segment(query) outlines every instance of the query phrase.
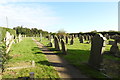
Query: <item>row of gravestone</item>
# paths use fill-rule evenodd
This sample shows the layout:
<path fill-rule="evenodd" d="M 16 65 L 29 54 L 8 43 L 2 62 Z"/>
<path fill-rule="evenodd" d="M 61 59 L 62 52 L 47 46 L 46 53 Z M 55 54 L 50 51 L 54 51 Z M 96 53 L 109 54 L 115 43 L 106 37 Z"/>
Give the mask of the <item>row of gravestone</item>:
<path fill-rule="evenodd" d="M 19 36 L 15 38 L 15 36 L 10 34 L 7 30 L 4 40 L 6 47 L 6 49 L 10 47 L 12 41 L 16 39 L 17 43 L 21 41 L 22 39 L 22 35 L 21 34 L 17 35 Z"/>
<path fill-rule="evenodd" d="M 91 41 L 91 49 L 89 58 L 88 63 L 89 65 L 97 69 L 100 69 L 102 64 L 104 51 L 105 47 L 106 43 L 107 45 L 106 41 L 107 39 L 101 34 L 97 34 L 90 39 Z M 64 54 L 67 54 L 67 50 L 66 45 L 64 44 L 68 43 L 68 38 L 65 38 L 66 40 L 66 43 L 65 42 L 63 39 L 61 39 L 59 40 L 57 36 L 55 36 L 53 37 L 54 41 L 55 48 L 56 50 L 60 50 L 59 42 L 60 44 L 61 42 L 61 48 L 63 49 L 61 49 Z M 115 46 L 118 46 L 119 39 L 116 39 L 115 44 L 114 42 L 114 46 L 113 44 L 110 51 L 114 51 L 116 53 L 120 55 L 120 48 Z M 71 37 L 70 44 L 73 44 L 74 40 L 73 42 L 74 37 L 72 35 Z M 80 40 L 82 44 L 82 40 L 80 38 Z M 52 43 L 51 41 L 51 45 L 52 47 Z M 81 37 L 80 35 L 79 37 Z M 117 47 L 117 51 L 116 49 Z"/>

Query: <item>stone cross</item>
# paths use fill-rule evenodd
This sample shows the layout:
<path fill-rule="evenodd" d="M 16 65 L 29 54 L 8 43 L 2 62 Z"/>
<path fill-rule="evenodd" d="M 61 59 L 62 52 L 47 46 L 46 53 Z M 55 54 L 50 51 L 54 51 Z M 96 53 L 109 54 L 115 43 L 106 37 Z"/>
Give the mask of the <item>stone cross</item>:
<path fill-rule="evenodd" d="M 101 34 L 96 34 L 92 39 L 91 45 L 91 49 L 90 53 L 89 62 L 88 60 L 89 65 L 93 67 L 93 68 L 100 69 L 101 68 L 101 64 L 103 59 L 103 53 L 105 46 L 105 42 L 106 38 L 102 36 L 104 35 Z"/>

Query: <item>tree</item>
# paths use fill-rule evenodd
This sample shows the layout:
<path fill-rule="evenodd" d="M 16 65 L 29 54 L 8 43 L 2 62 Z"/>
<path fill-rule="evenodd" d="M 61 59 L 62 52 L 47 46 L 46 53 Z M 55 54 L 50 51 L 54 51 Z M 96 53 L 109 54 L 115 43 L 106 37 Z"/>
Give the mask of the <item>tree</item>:
<path fill-rule="evenodd" d="M 63 29 L 57 31 L 57 35 L 64 36 L 62 35 L 66 35 L 66 31 Z"/>

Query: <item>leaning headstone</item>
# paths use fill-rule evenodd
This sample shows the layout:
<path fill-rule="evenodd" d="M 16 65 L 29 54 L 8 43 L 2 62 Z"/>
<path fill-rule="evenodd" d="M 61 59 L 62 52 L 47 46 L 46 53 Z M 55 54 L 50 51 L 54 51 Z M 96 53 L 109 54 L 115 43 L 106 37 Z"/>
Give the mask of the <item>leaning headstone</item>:
<path fill-rule="evenodd" d="M 58 36 L 54 36 L 54 45 L 56 50 L 60 50 L 59 41 L 57 37 Z"/>
<path fill-rule="evenodd" d="M 67 54 L 66 44 L 65 43 L 63 39 L 61 39 L 61 45 L 63 54 Z"/>
<path fill-rule="evenodd" d="M 91 46 L 91 50 L 89 60 L 88 62 L 90 66 L 94 67 L 92 68 L 100 69 L 101 67 L 102 59 L 103 61 L 103 55 L 102 57 L 105 46 L 105 39 L 106 41 L 105 36 L 104 38 L 102 34 L 96 34 L 92 39 Z"/>

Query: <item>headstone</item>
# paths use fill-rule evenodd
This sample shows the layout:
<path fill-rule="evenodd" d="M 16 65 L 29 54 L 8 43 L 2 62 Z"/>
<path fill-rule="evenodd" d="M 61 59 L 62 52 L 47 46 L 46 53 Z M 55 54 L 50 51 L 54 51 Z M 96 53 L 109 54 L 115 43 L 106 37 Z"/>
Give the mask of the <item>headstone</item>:
<path fill-rule="evenodd" d="M 107 38 L 105 39 L 109 39 L 109 34 L 108 34 L 103 35 Z"/>
<path fill-rule="evenodd" d="M 65 43 L 63 39 L 61 39 L 61 45 L 63 54 L 67 54 L 67 51 Z"/>
<path fill-rule="evenodd" d="M 52 40 L 51 38 L 49 45 L 49 47 L 53 47 Z"/>
<path fill-rule="evenodd" d="M 57 37 L 58 36 L 54 36 L 54 45 L 56 50 L 60 50 L 59 41 Z"/>
<path fill-rule="evenodd" d="M 101 64 L 103 59 L 103 55 L 102 57 L 105 46 L 105 39 L 106 41 L 105 36 L 104 38 L 102 34 L 97 34 L 92 38 L 91 47 L 91 48 L 89 60 L 88 62 L 90 66 L 94 67 L 92 68 L 100 69 L 101 68 Z"/>
<path fill-rule="evenodd" d="M 66 44 L 68 44 L 68 36 L 66 36 L 65 40 L 66 38 Z"/>
<path fill-rule="evenodd" d="M 119 42 L 118 44 L 116 40 L 113 45 L 112 45 L 110 49 L 110 53 L 118 57 L 120 57 L 120 44 Z"/>
<path fill-rule="evenodd" d="M 20 34 L 19 34 L 18 39 L 19 43 L 22 39 L 22 35 Z"/>
<path fill-rule="evenodd" d="M 72 44 L 74 43 L 73 36 L 71 36 L 70 45 L 74 45 Z"/>
<path fill-rule="evenodd" d="M 113 45 L 115 41 L 110 41 L 109 40 L 108 45 Z"/>
<path fill-rule="evenodd" d="M 9 32 L 7 30 L 5 39 L 6 45 L 6 47 L 8 47 L 10 43 L 10 36 L 11 36 Z"/>
<path fill-rule="evenodd" d="M 42 41 L 42 33 L 40 33 L 40 41 Z"/>
<path fill-rule="evenodd" d="M 79 39 L 80 43 L 84 43 L 84 40 L 82 35 L 78 37 L 80 38 Z"/>

